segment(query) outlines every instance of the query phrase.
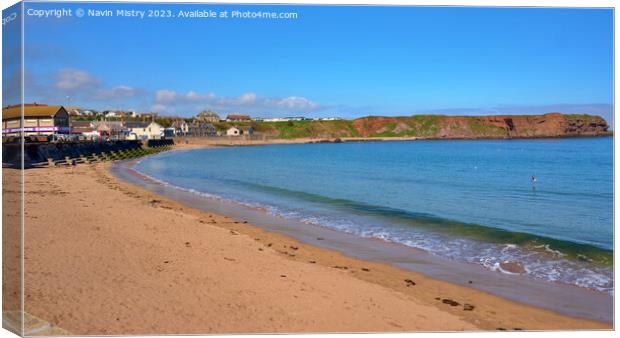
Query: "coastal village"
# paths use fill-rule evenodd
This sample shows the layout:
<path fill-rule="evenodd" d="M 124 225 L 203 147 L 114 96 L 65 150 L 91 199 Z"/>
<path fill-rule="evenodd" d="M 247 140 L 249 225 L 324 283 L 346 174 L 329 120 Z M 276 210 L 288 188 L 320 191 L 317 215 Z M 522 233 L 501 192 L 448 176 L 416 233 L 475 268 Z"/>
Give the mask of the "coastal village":
<path fill-rule="evenodd" d="M 301 138 L 316 139 L 404 138 L 409 139 L 490 139 L 598 136 L 611 135 L 607 121 L 600 116 L 584 114 L 564 114 L 557 112 L 535 115 L 431 115 L 417 114 L 406 116 L 370 116 L 348 119 L 337 117 L 310 118 L 293 114 L 288 117 L 262 118 L 237 113 L 221 114 L 210 110 L 173 116 L 154 113 L 140 113 L 130 110 L 108 110 L 100 111 L 85 109 L 79 107 L 32 103 L 23 105 L 23 118 L 21 105 L 5 106 L 2 112 L 2 134 L 4 143 L 11 143 L 22 131 L 25 142 L 91 141 L 129 140 L 142 141 L 196 138 L 266 140 L 274 138 L 281 139 L 297 139 Z"/>
<path fill-rule="evenodd" d="M 130 110 L 109 110 L 99 111 L 73 106 L 52 105 L 36 103 L 3 107 L 2 111 L 3 167 L 23 167 L 27 168 L 63 165 L 75 165 L 79 163 L 94 163 L 106 160 L 128 159 L 168 150 L 174 145 L 189 145 L 204 142 L 219 144 L 231 144 L 231 142 L 267 142 L 277 136 L 277 129 L 271 125 L 287 126 L 295 122 L 330 122 L 342 120 L 338 118 L 311 119 L 304 116 L 262 119 L 240 114 L 221 115 L 208 109 L 189 117 L 161 115 L 156 113 L 140 113 Z M 21 150 L 22 135 L 25 148 Z"/>
<path fill-rule="evenodd" d="M 52 105 L 33 103 L 23 105 L 23 127 L 21 116 L 21 105 L 14 105 L 3 108 L 2 119 L 3 125 L 2 130 L 3 138 L 17 137 L 22 130 L 27 142 L 59 141 L 104 140 L 147 140 L 170 139 L 176 137 L 251 137 L 260 135 L 250 123 L 254 122 L 274 122 L 307 121 L 316 120 L 302 116 L 277 118 L 253 118 L 249 115 L 233 114 L 222 116 L 213 111 L 207 110 L 200 112 L 192 117 L 168 116 L 155 113 L 138 113 L 134 111 L 112 110 L 99 111 L 84 109 L 79 107 Z M 340 118 L 318 118 L 319 121 L 334 121 Z"/>

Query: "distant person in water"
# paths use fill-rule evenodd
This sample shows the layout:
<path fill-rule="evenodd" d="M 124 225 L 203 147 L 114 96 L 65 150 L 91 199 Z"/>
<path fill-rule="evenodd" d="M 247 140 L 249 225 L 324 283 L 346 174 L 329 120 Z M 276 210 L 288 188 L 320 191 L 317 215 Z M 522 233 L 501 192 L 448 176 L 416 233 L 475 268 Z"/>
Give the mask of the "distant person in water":
<path fill-rule="evenodd" d="M 532 190 L 535 191 L 536 189 L 535 182 L 536 184 L 537 179 L 535 175 L 532 175 L 531 178 L 532 186 Z"/>

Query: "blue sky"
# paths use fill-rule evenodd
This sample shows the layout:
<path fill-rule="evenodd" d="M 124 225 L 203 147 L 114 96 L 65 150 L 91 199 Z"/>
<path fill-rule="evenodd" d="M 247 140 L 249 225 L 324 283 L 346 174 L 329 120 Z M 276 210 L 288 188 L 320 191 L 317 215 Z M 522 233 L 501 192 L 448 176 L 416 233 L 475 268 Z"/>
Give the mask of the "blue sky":
<path fill-rule="evenodd" d="M 208 108 L 224 113 L 238 112 L 261 116 L 284 116 L 293 115 L 354 117 L 368 115 L 408 115 L 418 113 L 465 114 L 575 112 L 602 114 L 609 120 L 613 110 L 613 11 L 606 9 L 588 9 L 318 6 L 110 4 L 56 4 L 26 3 L 26 9 L 100 9 L 171 10 L 176 17 L 179 10 L 241 10 L 287 12 L 297 12 L 298 19 L 150 18 L 102 17 L 25 18 L 26 101 L 65 104 L 69 95 L 69 104 L 98 109 L 131 109 L 189 116 Z"/>

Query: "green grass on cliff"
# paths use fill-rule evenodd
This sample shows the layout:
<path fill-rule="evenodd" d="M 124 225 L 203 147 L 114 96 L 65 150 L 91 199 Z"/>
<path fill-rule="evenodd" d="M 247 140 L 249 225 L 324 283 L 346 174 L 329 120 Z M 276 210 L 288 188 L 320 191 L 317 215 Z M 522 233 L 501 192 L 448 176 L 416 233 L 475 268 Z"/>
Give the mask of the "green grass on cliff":
<path fill-rule="evenodd" d="M 506 135 L 506 129 L 498 127 L 494 125 L 486 124 L 481 120 L 477 117 L 468 117 L 468 123 L 469 127 L 473 134 L 482 137 L 500 137 Z"/>
<path fill-rule="evenodd" d="M 372 137 L 432 137 L 436 135 L 441 128 L 441 123 L 442 115 L 413 115 L 415 116 L 397 117 L 397 122 L 388 122 L 376 131 L 368 136 Z M 369 117 L 363 124 L 364 129 L 369 129 L 371 124 L 381 117 Z"/>
<path fill-rule="evenodd" d="M 407 118 L 413 122 L 416 127 L 415 130 L 415 135 L 411 135 L 409 136 L 427 137 L 431 137 L 437 134 L 441 128 L 441 121 L 443 117 L 442 115 L 417 115 Z"/>
<path fill-rule="evenodd" d="M 226 130 L 232 126 L 252 126 L 257 133 L 261 133 L 283 139 L 306 138 L 323 138 L 346 137 L 356 137 L 360 135 L 355 128 L 353 128 L 351 120 L 337 120 L 333 121 L 297 121 L 275 122 L 258 122 L 260 121 L 241 123 L 236 123 L 222 122 L 213 124 L 219 130 Z"/>
<path fill-rule="evenodd" d="M 314 121 L 260 122 L 233 123 L 223 122 L 214 124 L 218 130 L 224 131 L 233 126 L 252 126 L 256 132 L 273 137 L 285 139 L 304 138 L 332 138 L 355 137 L 366 135 L 370 137 L 405 137 L 438 138 L 448 135 L 453 137 L 494 138 L 503 138 L 508 136 L 506 129 L 489 122 L 489 121 L 476 116 L 462 116 L 457 119 L 442 115 L 411 115 L 413 116 L 391 117 L 372 116 L 354 120 Z M 599 121 L 600 117 L 591 115 L 570 114 L 565 116 L 569 119 L 578 119 L 583 120 L 587 123 Z M 521 128 L 521 135 L 536 136 L 536 129 Z M 354 122 L 361 129 L 361 133 L 353 126 Z"/>
<path fill-rule="evenodd" d="M 278 133 L 278 137 L 286 139 L 309 137 L 355 137 L 359 135 L 352 125 L 352 120 L 337 120 L 335 121 L 300 121 L 278 122 L 270 123 Z"/>

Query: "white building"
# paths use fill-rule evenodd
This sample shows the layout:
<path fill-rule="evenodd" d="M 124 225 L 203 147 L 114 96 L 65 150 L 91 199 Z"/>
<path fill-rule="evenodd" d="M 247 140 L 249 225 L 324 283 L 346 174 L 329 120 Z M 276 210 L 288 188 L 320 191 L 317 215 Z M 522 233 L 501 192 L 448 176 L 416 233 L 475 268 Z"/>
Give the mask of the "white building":
<path fill-rule="evenodd" d="M 235 127 L 232 127 L 228 129 L 226 133 L 227 136 L 237 136 L 241 135 L 241 130 L 239 128 Z"/>
<path fill-rule="evenodd" d="M 188 123 L 184 121 L 176 121 L 172 123 L 171 128 L 173 128 L 176 136 L 183 136 L 188 134 L 190 129 Z"/>
<path fill-rule="evenodd" d="M 262 120 L 264 121 L 262 122 L 284 122 L 288 121 L 287 119 L 283 118 L 267 118 Z"/>
<path fill-rule="evenodd" d="M 155 122 L 127 122 L 123 125 L 129 130 L 129 134 L 128 138 L 133 139 L 139 139 L 143 140 L 154 139 L 161 139 L 164 129 L 162 126 Z"/>
<path fill-rule="evenodd" d="M 279 122 L 298 121 L 304 121 L 311 120 L 313 119 L 301 116 L 296 116 L 298 117 L 292 117 L 272 118 L 266 118 L 261 121 L 266 122 Z"/>
<path fill-rule="evenodd" d="M 235 127 L 233 126 L 226 131 L 226 135 L 229 136 L 234 136 L 249 135 L 249 136 L 253 135 L 254 129 L 251 127 Z"/>

